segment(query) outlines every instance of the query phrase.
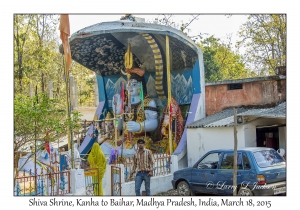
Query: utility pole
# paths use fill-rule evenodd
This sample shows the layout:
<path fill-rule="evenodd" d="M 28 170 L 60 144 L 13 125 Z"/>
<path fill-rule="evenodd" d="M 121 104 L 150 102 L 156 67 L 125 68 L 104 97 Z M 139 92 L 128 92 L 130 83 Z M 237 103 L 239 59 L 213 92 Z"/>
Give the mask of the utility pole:
<path fill-rule="evenodd" d="M 34 115 L 35 113 L 34 120 L 34 124 L 35 126 L 34 131 L 35 129 L 34 134 L 35 138 L 34 139 L 34 167 L 35 183 L 35 196 L 37 196 L 37 169 L 36 165 L 37 163 L 36 164 L 37 157 L 36 155 L 37 151 L 37 121 L 36 116 L 37 118 L 36 110 L 36 106 L 38 103 L 38 97 L 37 90 L 37 86 L 36 86 L 34 102 L 33 101 L 34 107 Z"/>
<path fill-rule="evenodd" d="M 236 130 L 237 122 L 237 115 L 235 107 L 234 109 L 234 154 L 233 171 L 233 186 L 236 187 L 237 185 L 237 142 L 238 144 L 237 139 L 237 128 Z M 236 196 L 237 194 L 236 190 L 233 191 L 233 196 Z"/>

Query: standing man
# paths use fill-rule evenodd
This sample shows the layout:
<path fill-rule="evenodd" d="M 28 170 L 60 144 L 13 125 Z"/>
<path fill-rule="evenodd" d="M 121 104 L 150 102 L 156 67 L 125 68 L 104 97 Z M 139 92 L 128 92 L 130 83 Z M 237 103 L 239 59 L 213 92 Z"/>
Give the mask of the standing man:
<path fill-rule="evenodd" d="M 133 173 L 136 173 L 135 182 L 135 187 L 136 195 L 138 196 L 142 195 L 140 194 L 140 190 L 143 180 L 145 183 L 146 196 L 150 196 L 150 177 L 153 176 L 154 164 L 154 159 L 151 151 L 147 149 L 144 148 L 145 144 L 145 143 L 144 139 L 139 139 L 137 142 L 138 146 L 138 151 L 134 154 L 133 159 L 133 165 L 130 176 L 131 178 L 133 175 Z"/>

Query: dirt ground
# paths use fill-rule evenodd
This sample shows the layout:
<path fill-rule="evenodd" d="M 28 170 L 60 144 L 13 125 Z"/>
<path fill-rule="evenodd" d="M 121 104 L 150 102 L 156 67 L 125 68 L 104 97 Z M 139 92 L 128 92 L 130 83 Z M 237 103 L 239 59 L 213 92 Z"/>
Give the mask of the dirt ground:
<path fill-rule="evenodd" d="M 167 192 L 162 192 L 155 195 L 156 196 L 179 196 L 177 192 L 177 190 L 169 189 L 171 190 L 165 191 Z"/>

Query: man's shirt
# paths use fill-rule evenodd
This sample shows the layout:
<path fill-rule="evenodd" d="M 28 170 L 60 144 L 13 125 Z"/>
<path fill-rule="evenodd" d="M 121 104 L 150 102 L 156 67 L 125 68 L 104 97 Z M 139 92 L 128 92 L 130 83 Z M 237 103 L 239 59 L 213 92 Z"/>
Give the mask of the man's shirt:
<path fill-rule="evenodd" d="M 151 151 L 147 149 L 144 148 L 142 153 L 138 151 L 134 154 L 133 159 L 133 163 L 132 172 L 145 171 L 153 171 L 154 169 L 154 159 Z"/>

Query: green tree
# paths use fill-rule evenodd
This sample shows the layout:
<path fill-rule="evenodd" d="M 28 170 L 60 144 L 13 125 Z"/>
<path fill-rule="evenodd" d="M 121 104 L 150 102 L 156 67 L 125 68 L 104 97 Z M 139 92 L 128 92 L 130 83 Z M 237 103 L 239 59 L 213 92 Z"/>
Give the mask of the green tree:
<path fill-rule="evenodd" d="M 32 66 L 34 66 L 34 70 L 27 76 L 32 80 L 33 80 L 35 84 L 38 84 L 42 92 L 46 92 L 46 85 L 51 79 L 52 81 L 55 74 L 52 74 L 53 63 L 53 58 L 58 50 L 58 48 L 55 41 L 57 37 L 56 33 L 58 23 L 57 16 L 48 14 L 46 15 L 34 15 L 31 35 L 32 39 L 31 46 L 30 45 L 31 51 L 31 60 L 33 61 Z"/>
<path fill-rule="evenodd" d="M 53 82 L 53 96 L 60 101 L 60 103 L 65 104 L 66 97 L 64 67 L 64 60 L 63 56 L 59 51 L 59 46 L 61 45 L 61 41 L 57 35 L 58 30 L 59 16 L 49 14 L 43 15 L 31 14 L 29 15 L 15 15 L 14 18 L 14 74 L 14 96 L 19 94 L 28 95 L 30 87 L 34 86 L 38 87 L 39 92 L 48 92 L 49 90 L 48 85 L 50 81 Z M 90 106 L 94 101 L 94 85 L 93 83 L 94 75 L 91 75 L 92 71 L 73 61 L 70 71 L 78 85 L 79 101 L 79 106 Z"/>
<path fill-rule="evenodd" d="M 254 75 L 254 73 L 245 68 L 245 66 L 240 55 L 233 52 L 231 48 L 231 43 L 229 37 L 227 43 L 221 43 L 220 39 L 213 36 L 204 39 L 200 41 L 199 47 L 203 50 L 203 56 L 205 72 L 205 82 L 211 82 L 224 80 L 235 79 L 247 78 Z"/>
<path fill-rule="evenodd" d="M 15 176 L 17 173 L 17 165 L 20 152 L 24 151 L 28 152 L 28 147 L 34 145 L 37 140 L 43 144 L 46 136 L 48 140 L 53 141 L 57 140 L 61 137 L 67 135 L 69 129 L 73 132 L 78 133 L 81 126 L 79 123 L 80 114 L 74 110 L 71 114 L 71 118 L 66 117 L 66 97 L 64 71 L 63 55 L 58 52 L 59 42 L 60 42 L 57 35 L 59 15 L 37 15 L 31 14 L 29 15 L 15 15 L 14 18 L 14 160 Z M 50 99 L 46 95 L 48 89 L 47 85 L 49 81 L 54 81 L 54 99 Z M 28 95 L 30 85 L 36 87 L 36 92 L 42 92 L 31 98 Z"/>
<path fill-rule="evenodd" d="M 30 36 L 29 34 L 31 29 L 33 16 L 31 15 L 15 15 L 14 18 L 14 65 L 15 91 L 22 92 L 23 90 L 23 78 L 25 74 L 25 73 L 30 67 L 25 64 L 24 59 L 26 52 L 27 40 L 28 40 Z"/>
<path fill-rule="evenodd" d="M 47 97 L 44 93 L 40 93 L 35 95 L 34 97 L 30 97 L 19 94 L 14 99 L 14 147 L 15 173 L 16 176 L 17 172 L 17 162 L 19 158 L 19 153 L 21 152 L 28 151 L 28 147 L 34 145 L 37 140 L 43 143 L 47 135 L 47 140 L 54 141 L 67 134 L 69 128 L 74 132 L 78 132 L 80 128 L 79 120 L 80 114 L 77 112 L 72 112 L 71 119 L 66 117 L 66 111 L 65 107 L 55 99 L 51 99 Z"/>
<path fill-rule="evenodd" d="M 37 15 L 31 14 L 29 15 L 15 15 L 14 18 L 14 80 L 15 78 L 14 91 L 15 94 L 28 94 L 30 84 L 37 87 L 43 92 L 47 92 L 47 85 L 49 81 L 56 80 L 61 77 L 61 72 L 55 71 L 59 68 L 63 71 L 63 66 L 62 59 L 57 59 L 58 49 L 58 37 L 56 32 L 58 29 L 58 15 Z"/>
<path fill-rule="evenodd" d="M 264 15 L 249 15 L 248 21 L 241 26 L 239 33 L 241 40 L 237 42 L 237 47 L 246 47 L 245 60 L 250 68 L 254 70 L 258 71 L 261 76 L 268 75 L 274 75 L 277 66 L 286 66 L 286 14 L 272 14 L 268 15 L 262 14 Z"/>

